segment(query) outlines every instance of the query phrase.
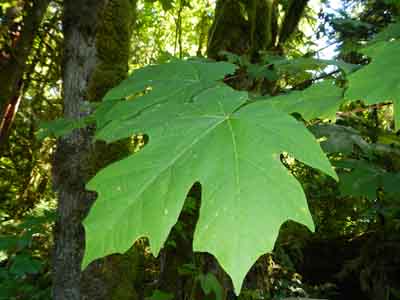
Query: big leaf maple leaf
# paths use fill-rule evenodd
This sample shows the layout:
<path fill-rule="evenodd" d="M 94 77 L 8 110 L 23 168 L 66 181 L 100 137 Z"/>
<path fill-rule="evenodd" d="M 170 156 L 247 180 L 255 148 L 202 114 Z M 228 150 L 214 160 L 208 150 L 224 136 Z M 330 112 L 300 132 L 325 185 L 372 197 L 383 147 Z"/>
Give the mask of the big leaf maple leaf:
<path fill-rule="evenodd" d="M 196 72 L 200 67 L 192 62 L 180 62 L 173 65 L 176 76 L 173 81 L 167 75 L 157 82 L 157 67 L 152 68 L 153 75 L 145 78 L 136 75 L 136 81 L 143 80 L 142 87 L 152 86 L 155 81 L 157 87 L 136 100 L 116 103 L 109 112 L 102 115 L 104 126 L 97 132 L 97 137 L 110 142 L 137 133 L 145 133 L 149 138 L 147 145 L 137 153 L 110 165 L 98 173 L 87 185 L 89 189 L 97 191 L 98 197 L 84 223 L 86 234 L 86 249 L 83 267 L 95 259 L 113 253 L 121 253 L 130 248 L 135 240 L 143 236 L 149 237 L 152 252 L 157 255 L 181 211 L 188 191 L 196 181 L 202 185 L 200 216 L 194 233 L 193 250 L 212 253 L 232 279 L 236 292 L 240 291 L 244 277 L 257 258 L 272 249 L 281 224 L 289 219 L 302 223 L 313 229 L 313 223 L 301 185 L 282 164 L 280 158 L 281 153 L 286 152 L 303 162 L 336 178 L 336 174 L 312 134 L 298 121 L 264 101 L 248 104 L 248 95 L 216 82 L 211 84 L 206 72 L 190 81 L 190 72 L 183 73 L 179 84 L 179 64 Z M 220 69 L 220 78 L 226 71 L 227 64 L 203 63 L 205 67 Z M 168 83 L 176 86 L 164 95 L 159 87 L 168 87 Z M 126 89 L 123 98 L 131 93 Z"/>
<path fill-rule="evenodd" d="M 362 100 L 368 104 L 373 104 L 388 101 L 393 102 L 394 106 L 394 113 L 396 129 L 400 129 L 400 66 L 398 56 L 400 52 L 400 40 L 386 42 L 379 42 L 367 47 L 362 52 L 371 58 L 371 62 L 359 70 L 349 76 L 349 87 L 345 94 L 345 98 L 349 100 Z"/>

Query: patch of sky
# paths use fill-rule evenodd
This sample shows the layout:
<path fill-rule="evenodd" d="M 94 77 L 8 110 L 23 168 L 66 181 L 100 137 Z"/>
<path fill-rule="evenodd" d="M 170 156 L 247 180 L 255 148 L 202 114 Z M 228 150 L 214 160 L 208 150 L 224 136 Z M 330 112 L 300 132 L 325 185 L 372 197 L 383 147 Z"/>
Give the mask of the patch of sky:
<path fill-rule="evenodd" d="M 338 53 L 337 51 L 338 41 L 335 40 L 328 36 L 319 36 L 321 37 L 314 36 L 314 42 L 318 51 L 316 53 L 316 57 L 322 59 L 333 59 Z M 309 5 L 316 11 L 323 11 L 327 14 L 331 14 L 337 17 L 341 16 L 341 11 L 345 8 L 344 1 L 340 0 L 332 0 L 328 1 L 312 0 Z M 325 20 L 318 19 L 317 27 L 322 25 L 327 26 L 328 31 L 333 31 L 333 29 L 330 25 L 326 24 L 321 24 Z"/>

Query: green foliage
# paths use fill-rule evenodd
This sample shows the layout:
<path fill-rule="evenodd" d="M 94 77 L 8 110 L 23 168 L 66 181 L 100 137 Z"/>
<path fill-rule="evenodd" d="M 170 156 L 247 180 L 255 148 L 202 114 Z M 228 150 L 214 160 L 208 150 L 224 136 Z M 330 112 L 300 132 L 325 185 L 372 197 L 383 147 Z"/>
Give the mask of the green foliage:
<path fill-rule="evenodd" d="M 389 41 L 393 39 L 399 39 L 400 37 L 400 21 L 397 21 L 397 22 L 390 24 L 383 30 L 377 34 L 371 42 L 378 42 L 385 41 Z"/>
<path fill-rule="evenodd" d="M 340 183 L 340 190 L 343 195 L 357 197 L 367 197 L 370 201 L 377 199 L 379 190 L 382 189 L 385 193 L 400 195 L 400 190 L 398 187 L 398 183 L 400 179 L 400 173 L 394 173 L 385 171 L 384 169 L 369 162 L 364 160 L 345 160 L 335 163 L 335 166 L 348 171 L 339 173 Z"/>
<path fill-rule="evenodd" d="M 165 292 L 162 291 L 157 289 L 153 292 L 152 296 L 151 296 L 145 299 L 152 300 L 172 300 L 174 296 L 173 294 Z"/>
<path fill-rule="evenodd" d="M 306 89 L 301 91 L 294 91 L 284 95 L 273 97 L 270 102 L 276 107 L 288 113 L 293 113 L 295 112 L 300 113 L 305 120 L 309 120 L 317 118 L 327 118 L 333 120 L 335 119 L 335 115 L 343 101 L 343 93 L 342 89 L 336 86 L 332 80 L 327 80 L 322 82 L 317 83 Z"/>
<path fill-rule="evenodd" d="M 259 79 L 264 78 L 271 81 L 277 80 L 284 75 L 289 75 L 293 76 L 309 71 L 321 71 L 328 66 L 335 67 L 346 74 L 350 73 L 356 70 L 358 66 L 339 60 L 334 60 L 320 59 L 312 57 L 303 57 L 293 58 L 275 55 L 268 53 L 263 55 L 262 63 L 258 64 L 251 63 L 248 55 L 244 55 L 240 56 L 227 51 L 221 51 L 219 55 L 226 57 L 228 62 L 237 64 L 240 66 L 245 68 L 250 78 Z"/>
<path fill-rule="evenodd" d="M 395 103 L 396 115 L 398 120 L 398 40 L 400 36 L 399 23 L 382 3 L 398 6 L 398 0 L 364 1 L 367 13 L 335 21 L 332 39 L 340 34 L 345 42 L 339 47 L 343 60 L 325 60 L 303 54 L 313 52 L 298 39 L 292 45 L 297 49 L 282 49 L 286 56 L 264 53 L 259 64 L 252 63 L 247 55 L 225 54 L 229 62 L 238 64 L 240 72 L 231 64 L 173 60 L 174 56 L 201 55 L 205 51 L 207 33 L 213 16 L 211 1 L 138 0 L 134 41 L 124 40 L 121 45 L 133 48 L 131 64 L 136 67 L 156 62 L 172 62 L 165 65 L 148 67 L 137 71 L 117 89 L 110 92 L 92 116 L 78 120 L 60 119 L 43 125 L 38 137 L 53 135 L 59 137 L 95 121 L 98 127 L 97 137 L 109 141 L 146 134 L 143 141 L 148 144 L 141 151 L 101 172 L 88 186 L 98 189 L 99 198 L 90 218 L 92 239 L 99 238 L 98 243 L 130 245 L 137 236 L 150 235 L 153 249 L 161 246 L 181 209 L 184 196 L 193 182 L 200 181 L 203 186 L 203 205 L 194 248 L 212 252 L 234 277 L 237 288 L 242 275 L 260 254 L 270 250 L 280 223 L 295 214 L 296 208 L 307 210 L 297 221 L 313 226 L 303 194 L 298 184 L 280 164 L 279 153 L 289 152 L 301 160 L 305 156 L 311 161 L 316 158 L 309 147 L 317 148 L 304 127 L 283 113 L 300 113 L 307 123 L 318 124 L 311 129 L 315 136 L 322 139 L 321 146 L 334 161 L 341 180 L 339 184 L 283 154 L 281 160 L 304 186 L 319 235 L 358 234 L 374 223 L 377 214 L 394 207 L 394 213 L 385 215 L 387 223 L 400 217 L 397 202 L 400 160 L 398 154 L 399 138 L 392 129 L 392 106 L 376 107 L 357 106 L 357 113 L 342 105 L 337 124 L 321 124 L 324 117 L 333 120 L 340 105 L 346 100 L 362 100 L 369 104 L 391 101 Z M 2 223 L 0 233 L 0 299 L 49 299 L 49 250 L 51 243 L 51 219 L 38 218 L 31 210 L 38 205 L 46 205 L 55 198 L 50 188 L 51 169 L 49 163 L 54 152 L 54 142 L 51 138 L 40 142 L 35 137 L 39 119 L 49 120 L 61 114 L 60 80 L 61 42 L 61 8 L 59 2 L 52 2 L 35 40 L 24 78 L 23 98 L 9 142 L 0 159 L 0 195 Z M 230 74 L 233 82 L 241 74 L 253 84 L 274 82 L 278 95 L 261 101 L 223 86 L 222 82 L 224 74 Z M 118 39 L 97 41 L 113 48 L 113 54 L 99 53 L 108 63 L 102 72 L 96 72 L 93 83 L 103 89 L 90 91 L 89 98 L 98 98 L 118 76 L 107 76 L 115 66 L 123 75 L 126 70 L 116 66 L 116 59 L 121 58 Z M 181 275 L 195 278 L 207 295 L 212 289 L 218 298 L 220 288 L 212 273 L 200 274 L 193 263 L 179 268 Z M 281 270 L 281 278 L 274 281 L 273 295 L 291 297 L 292 288 L 303 286 Z M 0 46 L 7 50 L 13 41 L 4 33 L 7 17 L 6 10 L 24 1 L 6 1 L 0 5 Z M 128 296 L 134 288 L 129 281 L 134 264 L 127 263 L 123 269 L 124 278 L 112 297 Z M 290 234 L 286 233 L 287 243 L 297 249 L 297 244 L 307 240 L 296 227 Z M 100 29 L 114 33 L 128 30 L 128 24 L 120 22 L 123 18 Z M 245 291 L 255 300 L 267 296 L 262 289 L 246 287 Z M 188 240 L 187 228 L 178 222 L 174 233 Z M 168 300 L 174 296 L 156 290 L 151 300 Z M 202 113 L 215 117 L 215 123 L 203 124 Z M 233 141 L 237 141 L 239 160 L 233 157 Z M 250 92 L 257 97 L 262 89 L 259 84 Z M 178 247 L 171 238 L 163 247 L 170 248 Z M 109 267 L 107 277 L 115 279 L 114 269 Z M 220 111 L 216 104 L 231 108 L 226 113 Z M 121 16 L 130 13 L 121 6 L 119 10 Z M 237 173 L 240 180 L 239 186 L 232 183 Z M 346 98 L 342 97 L 342 87 L 348 87 Z M 290 1 L 282 1 L 281 14 Z M 356 52 L 366 44 L 364 56 Z M 184 157 L 176 156 L 184 149 L 188 149 Z M 313 298 L 328 298 L 325 293 Z M 195 146 L 190 143 L 203 136 Z M 383 7 L 381 16 L 375 7 Z M 296 267 L 286 255 L 291 268 Z M 109 158 L 111 153 L 104 151 L 103 155 Z M 123 252 L 124 247 L 112 251 Z M 377 118 L 371 118 L 375 109 Z"/>
<path fill-rule="evenodd" d="M 30 299 L 41 300 L 50 299 L 50 281 L 48 275 L 49 271 L 48 258 L 51 245 L 49 242 L 49 236 L 51 232 L 51 225 L 54 219 L 54 212 L 46 210 L 41 213 L 27 217 L 20 222 L 13 220 L 3 221 L 1 225 L 0 240 L 0 300 L 13 300 L 29 298 Z"/>
<path fill-rule="evenodd" d="M 372 104 L 389 101 L 394 103 L 395 124 L 397 129 L 399 129 L 400 119 L 400 94 L 399 77 L 400 69 L 397 56 L 400 51 L 400 41 L 394 41 L 390 42 L 380 42 L 372 45 L 364 49 L 363 52 L 371 58 L 371 62 L 367 65 L 349 76 L 349 87 L 345 94 L 345 98 L 349 100 L 361 100 L 368 104 Z"/>
<path fill-rule="evenodd" d="M 170 0 L 139 0 L 137 6 L 135 32 L 132 43 L 132 65 L 136 67 L 143 66 L 152 63 L 160 63 L 165 58 L 164 53 L 169 53 L 173 56 L 178 57 L 198 56 L 205 52 L 205 48 L 207 44 L 207 33 L 211 24 L 214 11 L 214 8 L 209 1 L 190 1 L 184 0 L 180 1 Z"/>
<path fill-rule="evenodd" d="M 11 133 L 8 144 L 3 147 L 0 159 L 0 217 L 6 217 L 14 219 L 18 219 L 26 214 L 38 204 L 50 203 L 55 199 L 51 185 L 50 162 L 54 145 L 54 141 L 48 140 L 41 142 L 36 139 L 36 126 L 38 126 L 38 121 L 31 120 L 27 116 L 37 109 L 34 105 L 27 107 L 22 107 L 15 120 L 15 128 Z"/>
<path fill-rule="evenodd" d="M 173 8 L 174 4 L 175 1 L 173 0 L 158 0 L 160 3 L 161 3 L 162 7 L 165 11 L 167 11 Z M 151 0 L 146 0 L 146 2 L 153 3 L 157 1 L 157 0 Z"/>
<path fill-rule="evenodd" d="M 51 121 L 41 122 L 39 130 L 36 135 L 39 140 L 43 140 L 45 138 L 50 136 L 59 137 L 64 136 L 68 134 L 75 129 L 85 127 L 89 122 L 84 118 L 78 120 L 61 118 Z"/>
<path fill-rule="evenodd" d="M 278 70 L 282 73 L 294 74 L 299 72 L 303 72 L 307 70 L 320 70 L 328 66 L 334 66 L 338 68 L 345 73 L 350 73 L 357 69 L 357 66 L 340 60 L 334 60 L 320 59 L 312 57 L 303 57 L 292 59 L 288 59 L 281 57 L 274 57 L 271 61 L 269 56 L 267 56 L 267 62 L 274 65 Z"/>
<path fill-rule="evenodd" d="M 60 46 L 62 40 L 61 27 L 61 3 L 51 2 L 34 39 L 30 54 L 26 62 L 19 57 L 18 62 L 22 67 L 26 63 L 22 80 L 21 100 L 7 141 L 2 140 L 0 154 L 0 299 L 9 300 L 26 299 L 39 300 L 50 299 L 51 278 L 49 261 L 52 244 L 52 230 L 53 214 L 49 211 L 56 200 L 51 184 L 51 162 L 54 151 L 54 140 L 48 139 L 40 142 L 36 137 L 40 119 L 50 120 L 60 116 L 62 109 L 60 93 L 61 84 L 60 79 L 61 69 L 59 64 L 61 56 Z M 13 20 L 0 17 L 0 53 L 2 63 L 7 61 L 6 53 L 11 50 L 11 56 L 15 56 L 13 46 L 18 41 L 19 47 L 31 47 L 20 39 L 26 30 L 33 25 L 22 21 L 27 9 L 43 1 L 28 2 L 14 1 L 2 1 L 0 5 L 6 12 L 8 8 L 18 12 L 19 18 Z"/>
<path fill-rule="evenodd" d="M 149 236 L 152 253 L 157 254 L 165 241 L 170 230 L 177 220 L 187 193 L 195 181 L 202 184 L 202 205 L 194 237 L 194 250 L 212 253 L 231 276 L 237 293 L 248 270 L 259 256 L 272 249 L 281 224 L 289 218 L 307 225 L 313 230 L 313 222 L 308 210 L 306 200 L 299 184 L 288 172 L 280 161 L 280 153 L 287 152 L 303 162 L 336 178 L 335 174 L 319 146 L 303 125 L 266 102 L 248 103 L 247 93 L 235 91 L 214 81 L 233 71 L 233 66 L 226 63 L 208 63 L 176 61 L 169 64 L 148 67 L 136 72 L 124 82 L 105 96 L 105 102 L 116 101 L 109 112 L 101 114 L 102 124 L 107 124 L 98 130 L 96 136 L 109 142 L 138 133 L 146 133 L 149 138 L 148 144 L 138 153 L 111 165 L 98 173 L 87 185 L 89 189 L 97 191 L 99 196 L 84 223 L 86 234 L 86 251 L 83 266 L 99 257 L 116 252 L 125 252 L 131 245 L 132 241 L 142 236 Z M 150 91 L 135 100 L 120 102 L 116 99 L 128 98 L 146 89 Z M 270 233 L 266 236 L 260 236 L 257 230 L 265 230 Z M 225 233 L 234 229 L 236 235 L 230 236 Z M 99 225 L 105 229 L 99 232 Z"/>
<path fill-rule="evenodd" d="M 240 56 L 230 52 L 226 51 L 220 51 L 219 55 L 226 57 L 227 61 L 238 65 L 245 68 L 250 78 L 257 80 L 265 78 L 265 79 L 273 81 L 279 78 L 277 71 L 267 65 L 259 64 L 255 64 L 251 63 L 249 57 L 245 55 Z"/>
<path fill-rule="evenodd" d="M 194 267 L 186 265 L 181 269 L 185 269 L 184 274 L 191 274 L 194 278 L 194 284 L 199 284 L 200 288 L 201 288 L 205 295 L 210 295 L 215 297 L 214 300 L 223 300 L 223 289 L 221 285 L 215 275 L 209 272 L 205 274 L 197 271 Z M 151 296 L 146 298 L 146 300 L 171 300 L 175 297 L 173 294 L 157 289 L 156 289 Z"/>
<path fill-rule="evenodd" d="M 345 126 L 330 124 L 321 124 L 310 127 L 310 129 L 316 137 L 322 139 L 321 146 L 324 151 L 328 153 L 340 153 L 346 155 L 351 154 L 355 149 L 357 147 L 367 152 L 370 146 L 365 140 L 361 137 L 359 132 L 353 128 Z"/>
<path fill-rule="evenodd" d="M 14 259 L 9 269 L 10 273 L 16 276 L 21 277 L 27 274 L 36 274 L 40 272 L 42 268 L 42 265 L 40 261 L 31 257 L 32 256 L 21 254 L 23 255 L 17 255 Z"/>
<path fill-rule="evenodd" d="M 215 297 L 215 300 L 223 300 L 223 292 L 222 287 L 215 275 L 211 273 L 208 273 L 204 274 L 198 274 L 196 277 L 196 281 L 198 281 L 199 282 L 202 289 L 206 295 L 211 294 L 209 293 L 214 293 Z"/>
<path fill-rule="evenodd" d="M 147 105 L 151 106 L 160 101 L 167 101 L 169 97 L 179 95 L 183 97 L 191 97 L 186 93 L 191 93 L 196 94 L 198 91 L 216 85 L 215 81 L 223 78 L 223 75 L 235 72 L 235 66 L 231 64 L 222 62 L 218 63 L 204 63 L 194 60 L 186 62 L 175 59 L 171 63 L 154 66 L 150 66 L 135 71 L 132 76 L 125 80 L 116 88 L 110 90 L 105 96 L 103 101 L 126 99 L 132 98 L 138 93 L 143 93 L 150 90 L 149 96 L 149 100 L 142 101 L 143 105 Z M 130 105 L 135 102 L 131 101 Z"/>

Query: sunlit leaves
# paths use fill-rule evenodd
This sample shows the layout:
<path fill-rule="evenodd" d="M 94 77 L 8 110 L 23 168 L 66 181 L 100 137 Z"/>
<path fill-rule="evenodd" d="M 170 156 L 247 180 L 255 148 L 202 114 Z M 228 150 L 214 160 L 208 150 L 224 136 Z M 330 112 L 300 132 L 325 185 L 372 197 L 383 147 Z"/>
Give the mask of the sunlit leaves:
<path fill-rule="evenodd" d="M 372 41 L 373 42 L 389 41 L 393 39 L 399 39 L 400 37 L 400 20 L 399 20 L 395 23 L 389 24 L 386 28 L 377 34 Z"/>
<path fill-rule="evenodd" d="M 316 118 L 322 118 L 335 119 L 335 115 L 339 107 L 343 102 L 343 90 L 335 85 L 332 80 L 329 80 L 317 83 L 306 89 L 301 91 L 294 91 L 284 95 L 274 97 L 269 101 L 276 107 L 288 113 L 292 113 L 296 112 L 302 115 L 304 119 L 308 120 Z"/>
<path fill-rule="evenodd" d="M 365 49 L 364 53 L 370 57 L 371 61 L 368 65 L 357 71 L 349 76 L 349 87 L 346 92 L 345 97 L 350 100 L 362 100 L 368 104 L 372 104 L 389 101 L 394 103 L 394 111 L 396 128 L 398 129 L 400 124 L 400 66 L 398 56 L 400 52 L 400 41 L 393 41 L 391 42 L 382 42 L 374 44 Z"/>
<path fill-rule="evenodd" d="M 303 223 L 313 230 L 313 223 L 302 188 L 280 161 L 280 154 L 286 152 L 303 162 L 336 178 L 335 174 L 319 145 L 305 127 L 287 114 L 276 109 L 266 101 L 249 104 L 247 93 L 235 91 L 228 87 L 214 82 L 232 69 L 232 65 L 221 63 L 175 62 L 166 65 L 150 67 L 137 72 L 129 79 L 108 94 L 107 99 L 127 98 L 149 89 L 143 96 L 131 101 L 116 101 L 108 113 L 102 114 L 105 126 L 98 131 L 97 137 L 110 142 L 136 133 L 145 133 L 149 138 L 149 142 L 140 152 L 108 166 L 97 174 L 86 186 L 98 192 L 98 198 L 84 222 L 86 233 L 86 251 L 83 266 L 95 259 L 111 253 L 126 251 L 136 239 L 142 236 L 149 237 L 152 252 L 156 255 L 165 241 L 171 228 L 176 222 L 190 187 L 197 181 L 202 185 L 202 194 L 200 216 L 195 230 L 193 250 L 212 253 L 232 278 L 236 292 L 239 292 L 245 275 L 259 256 L 272 249 L 281 224 L 289 219 Z"/>

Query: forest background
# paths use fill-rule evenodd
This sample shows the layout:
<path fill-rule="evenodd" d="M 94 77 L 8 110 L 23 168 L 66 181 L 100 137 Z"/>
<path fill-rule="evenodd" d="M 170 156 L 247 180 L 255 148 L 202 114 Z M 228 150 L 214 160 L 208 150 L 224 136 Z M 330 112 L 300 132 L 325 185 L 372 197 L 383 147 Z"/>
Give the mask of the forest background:
<path fill-rule="evenodd" d="M 291 297 L 330 299 L 400 299 L 400 205 L 399 201 L 400 139 L 396 133 L 396 104 L 399 98 L 399 73 L 400 2 L 395 0 L 323 1 L 291 0 L 219 0 L 215 1 L 163 0 L 156 1 L 128 0 L 77 1 L 14 0 L 0 2 L 0 204 L 0 299 L 146 299 L 161 300 L 180 299 L 283 299 Z M 202 186 L 194 181 L 178 218 L 157 258 L 151 254 L 149 240 L 140 237 L 125 254 L 113 254 L 96 260 L 82 271 L 85 237 L 82 223 L 97 195 L 85 189 L 85 184 L 101 169 L 113 162 L 140 153 L 149 141 L 146 135 L 138 134 L 108 144 L 93 140 L 95 127 L 84 122 L 112 87 L 116 92 L 123 90 L 123 81 L 132 70 L 133 77 L 142 80 L 135 70 L 154 64 L 179 65 L 179 58 L 185 62 L 212 63 L 204 58 L 214 61 L 226 61 L 237 67 L 217 79 L 238 91 L 245 91 L 251 102 L 268 101 L 306 126 L 317 138 L 339 177 L 339 182 L 285 153 L 280 153 L 280 161 L 301 184 L 305 192 L 315 227 L 315 231 L 291 220 L 283 224 L 272 252 L 266 249 L 247 274 L 238 296 L 235 291 L 230 277 L 212 255 L 191 250 L 202 199 Z M 272 233 L 261 228 L 252 228 L 261 240 Z M 231 239 L 243 224 L 236 224 L 226 236 Z M 267 218 L 259 220 L 268 230 L 271 222 Z M 353 81 L 356 90 L 348 93 Z M 176 67 L 178 81 L 182 69 Z M 236 256 L 238 266 L 244 257 Z"/>

